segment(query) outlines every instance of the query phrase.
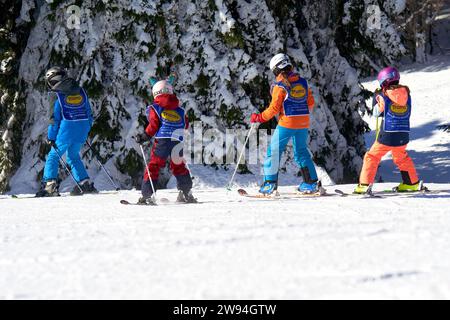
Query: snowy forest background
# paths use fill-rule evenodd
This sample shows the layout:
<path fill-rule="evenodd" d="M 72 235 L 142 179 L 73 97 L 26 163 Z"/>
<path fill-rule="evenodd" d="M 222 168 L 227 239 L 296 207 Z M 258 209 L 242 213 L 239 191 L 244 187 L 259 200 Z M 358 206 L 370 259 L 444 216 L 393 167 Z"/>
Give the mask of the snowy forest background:
<path fill-rule="evenodd" d="M 365 101 L 371 94 L 360 85 L 361 79 L 375 74 L 383 66 L 415 61 L 426 62 L 428 55 L 442 53 L 449 48 L 440 47 L 442 32 L 434 32 L 443 26 L 438 17 L 449 4 L 439 0 L 337 0 L 319 1 L 297 0 L 273 1 L 186 0 L 168 1 L 120 0 L 116 1 L 0 0 L 0 193 L 9 190 L 12 184 L 26 183 L 31 187 L 37 187 L 41 178 L 48 147 L 45 142 L 48 122 L 49 96 L 43 78 L 46 68 L 55 65 L 65 66 L 88 92 L 96 119 L 90 137 L 103 162 L 125 189 L 139 185 L 143 167 L 138 147 L 132 137 L 144 127 L 146 101 L 150 101 L 148 80 L 149 76 L 165 77 L 171 64 L 178 76 L 175 86 L 178 96 L 185 106 L 191 121 L 201 120 L 205 125 L 223 131 L 227 128 L 247 128 L 250 114 L 264 109 L 270 102 L 269 88 L 273 79 L 268 67 L 269 59 L 278 52 L 286 52 L 312 87 L 316 102 L 310 133 L 310 146 L 316 163 L 337 183 L 356 181 L 365 151 L 364 134 L 369 127 L 361 118 L 368 110 Z M 96 167 L 92 152 L 84 150 L 83 155 L 88 167 Z M 277 122 L 271 121 L 261 127 L 274 128 Z M 218 166 L 218 171 L 228 167 Z M 288 164 L 293 156 L 288 155 Z"/>

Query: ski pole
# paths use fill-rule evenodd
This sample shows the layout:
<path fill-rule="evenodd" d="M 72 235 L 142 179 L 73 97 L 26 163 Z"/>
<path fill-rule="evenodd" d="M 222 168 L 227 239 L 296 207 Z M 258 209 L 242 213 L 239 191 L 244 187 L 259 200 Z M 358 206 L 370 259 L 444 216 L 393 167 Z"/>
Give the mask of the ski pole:
<path fill-rule="evenodd" d="M 94 150 L 89 142 L 90 141 L 86 141 L 86 143 L 91 151 L 92 151 L 99 166 L 101 167 L 108 177 L 110 181 L 115 188 L 116 191 L 119 191 L 120 189 L 117 185 L 113 180 L 111 176 L 103 165 L 99 160 L 98 157 L 98 153 Z"/>
<path fill-rule="evenodd" d="M 240 162 L 242 157 L 245 150 L 246 145 L 253 130 L 258 125 L 255 123 L 253 123 L 250 128 L 248 133 L 244 144 L 242 149 L 236 166 L 233 174 L 229 183 L 227 187 L 228 190 L 231 190 L 232 183 L 234 179 L 236 173 Z"/>
<path fill-rule="evenodd" d="M 80 185 L 76 180 L 72 173 L 67 164 L 59 152 L 59 150 L 55 144 L 54 146 L 52 146 L 54 149 L 65 169 L 70 175 L 73 180 L 77 186 L 81 193 L 84 193 Z"/>
<path fill-rule="evenodd" d="M 379 134 L 380 132 L 379 123 L 379 119 L 380 118 L 376 117 L 376 137 L 375 141 L 379 140 L 378 139 Z"/>
<path fill-rule="evenodd" d="M 148 164 L 146 159 L 145 152 L 144 152 L 142 144 L 139 144 L 140 148 L 145 164 L 146 168 L 150 183 L 153 192 L 152 197 L 153 199 L 156 203 L 156 193 L 152 180 L 149 168 L 148 169 Z"/>
<path fill-rule="evenodd" d="M 194 180 L 195 177 L 193 176 L 189 166 L 187 162 L 185 162 L 185 165 L 187 169 L 192 180 Z"/>
<path fill-rule="evenodd" d="M 189 172 L 189 174 L 192 180 L 194 179 L 194 175 L 193 177 L 192 173 L 190 169 L 190 166 L 188 164 L 187 160 L 184 162 L 186 167 Z M 188 130 L 185 130 L 185 137 L 187 134 Z M 189 154 L 189 158 L 191 157 Z"/>

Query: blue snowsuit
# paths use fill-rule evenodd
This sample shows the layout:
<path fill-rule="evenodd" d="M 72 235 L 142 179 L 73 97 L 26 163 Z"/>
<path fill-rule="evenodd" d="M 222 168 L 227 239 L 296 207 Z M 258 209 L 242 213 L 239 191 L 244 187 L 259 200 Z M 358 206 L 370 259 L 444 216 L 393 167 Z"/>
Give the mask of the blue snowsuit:
<path fill-rule="evenodd" d="M 60 90 L 56 91 L 57 99 L 54 103 L 51 113 L 50 124 L 48 128 L 48 140 L 55 141 L 59 153 L 62 157 L 67 151 L 67 162 L 76 181 L 79 182 L 89 178 L 86 170 L 82 162 L 79 154 L 81 149 L 87 138 L 93 122 L 92 113 L 88 97 L 85 91 L 77 85 L 73 79 L 69 79 L 70 83 Z M 58 169 L 60 160 L 56 150 L 52 148 L 47 157 L 44 172 L 43 181 L 56 180 L 58 176 Z"/>

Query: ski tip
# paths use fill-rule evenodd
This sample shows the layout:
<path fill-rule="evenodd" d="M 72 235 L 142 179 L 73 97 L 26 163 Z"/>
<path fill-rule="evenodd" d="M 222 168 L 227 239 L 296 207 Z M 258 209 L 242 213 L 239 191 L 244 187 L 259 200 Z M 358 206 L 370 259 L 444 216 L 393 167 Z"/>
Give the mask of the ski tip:
<path fill-rule="evenodd" d="M 125 200 L 120 200 L 120 203 L 125 205 L 129 205 L 131 203 L 129 201 Z"/>
<path fill-rule="evenodd" d="M 248 194 L 246 190 L 242 189 L 239 189 L 237 190 L 239 195 L 243 196 L 247 196 Z"/>

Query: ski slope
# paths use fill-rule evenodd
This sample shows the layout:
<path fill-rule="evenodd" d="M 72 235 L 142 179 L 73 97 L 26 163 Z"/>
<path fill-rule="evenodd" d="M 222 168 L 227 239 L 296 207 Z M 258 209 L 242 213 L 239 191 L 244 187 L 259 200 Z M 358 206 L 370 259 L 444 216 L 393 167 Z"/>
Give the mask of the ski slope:
<path fill-rule="evenodd" d="M 439 194 L 389 197 L 382 199 L 369 199 L 333 197 L 281 200 L 261 200 L 244 198 L 222 188 L 196 191 L 200 204 L 162 204 L 156 207 L 126 206 L 119 203 L 120 199 L 137 200 L 139 192 L 125 191 L 120 193 L 44 199 L 0 199 L 0 299 L 320 299 L 400 299 L 450 299 L 450 240 L 449 225 L 450 184 L 429 186 L 447 191 Z M 176 200 L 175 190 L 162 190 L 158 196 Z M 338 187 L 350 192 L 354 186 L 346 185 Z M 388 188 L 394 184 L 382 184 L 378 188 Z M 283 187 L 281 191 L 290 191 L 291 187 Z M 333 194 L 334 187 L 329 185 L 328 190 Z"/>
<path fill-rule="evenodd" d="M 0 299 L 450 299 L 450 134 L 437 130 L 436 125 L 450 122 L 450 58 L 433 58 L 429 66 L 413 66 L 402 74 L 402 82 L 410 86 L 413 95 L 412 140 L 408 149 L 417 166 L 418 172 L 430 189 L 444 191 L 438 194 L 387 195 L 382 199 L 332 196 L 328 197 L 274 200 L 244 198 L 223 188 L 231 174 L 199 166 L 192 166 L 196 186 L 194 193 L 201 203 L 188 205 L 162 204 L 156 207 L 124 206 L 118 202 L 122 199 L 137 201 L 139 191 L 105 192 L 99 195 L 37 199 L 14 199 L 0 195 Z M 401 177 L 388 157 L 380 166 L 379 175 L 385 183 L 375 184 L 375 192 L 394 187 Z M 237 184 L 254 191 L 260 177 L 253 175 L 238 175 Z M 176 199 L 176 190 L 158 190 L 158 197 Z M 350 193 L 355 185 L 324 186 L 332 194 L 336 187 Z M 298 178 L 282 177 L 282 185 L 293 184 Z M 367 146 L 373 144 L 374 132 L 367 134 Z M 371 79 L 363 85 L 372 90 L 375 83 Z M 280 191 L 291 192 L 294 186 L 284 186 Z M 62 191 L 70 189 L 70 181 L 66 181 Z M 366 118 L 373 128 L 375 120 Z"/>

